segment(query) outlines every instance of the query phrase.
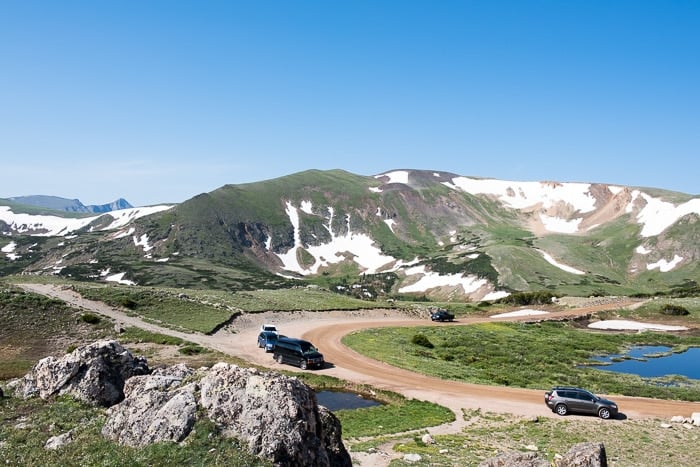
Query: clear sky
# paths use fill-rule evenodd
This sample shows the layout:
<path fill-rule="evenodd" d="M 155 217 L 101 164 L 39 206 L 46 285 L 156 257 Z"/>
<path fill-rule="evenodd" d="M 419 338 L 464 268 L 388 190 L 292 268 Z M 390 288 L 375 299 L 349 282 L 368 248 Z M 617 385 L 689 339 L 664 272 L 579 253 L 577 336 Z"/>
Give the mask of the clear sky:
<path fill-rule="evenodd" d="M 80 199 L 85 204 L 104 204 L 122 196 L 135 206 L 182 201 L 229 183 L 255 182 L 310 169 L 344 169 L 363 176 L 395 169 L 425 169 L 509 180 L 595 182 L 654 187 L 700 195 L 700 2 L 694 0 L 624 1 L 471 1 L 467 0 L 239 1 L 60 1 L 0 0 L 0 197 L 40 194 Z"/>

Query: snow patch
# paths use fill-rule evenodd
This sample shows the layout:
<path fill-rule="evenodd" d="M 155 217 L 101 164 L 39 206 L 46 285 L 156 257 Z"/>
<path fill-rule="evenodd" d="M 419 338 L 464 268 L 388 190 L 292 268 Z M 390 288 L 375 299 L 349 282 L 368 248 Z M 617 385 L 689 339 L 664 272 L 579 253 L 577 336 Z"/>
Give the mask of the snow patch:
<path fill-rule="evenodd" d="M 302 211 L 308 214 L 313 214 L 312 209 L 312 202 L 308 200 L 304 201 L 301 201 L 300 208 Z"/>
<path fill-rule="evenodd" d="M 144 252 L 150 251 L 153 247 L 149 245 L 148 238 L 147 234 L 145 234 L 140 237 L 133 236 L 133 240 L 135 245 L 138 246 L 142 246 Z"/>
<path fill-rule="evenodd" d="M 549 314 L 549 312 L 543 310 L 529 309 L 520 310 L 492 315 L 491 318 L 505 318 L 527 316 L 531 316 Z"/>
<path fill-rule="evenodd" d="M 66 236 L 85 227 L 100 217 L 109 216 L 113 219 L 111 223 L 101 230 L 114 230 L 124 226 L 135 219 L 172 208 L 172 204 L 142 208 L 132 208 L 108 212 L 95 216 L 80 218 L 69 218 L 47 215 L 34 215 L 12 212 L 9 206 L 0 206 L 0 220 L 9 225 L 11 230 L 21 233 L 31 233 L 38 236 Z M 43 233 L 32 233 L 43 229 Z"/>
<path fill-rule="evenodd" d="M 15 250 L 17 246 L 17 244 L 13 241 L 3 247 L 0 250 L 3 253 L 5 253 L 7 258 L 12 261 L 19 259 L 21 256 L 14 253 Z"/>
<path fill-rule="evenodd" d="M 682 257 L 676 254 L 673 259 L 674 260 L 668 261 L 664 259 L 661 259 L 655 263 L 647 264 L 646 269 L 650 270 L 658 268 L 662 272 L 666 272 L 670 271 L 676 267 L 683 259 Z"/>
<path fill-rule="evenodd" d="M 506 297 L 510 295 L 511 294 L 505 291 L 493 291 L 484 296 L 481 300 L 484 301 L 498 300 L 498 299 Z"/>
<path fill-rule="evenodd" d="M 545 228 L 551 232 L 564 233 L 568 233 L 570 234 L 575 233 L 579 230 L 579 226 L 583 219 L 579 218 L 569 220 L 556 217 L 548 216 L 544 214 L 540 214 L 540 218 Z"/>
<path fill-rule="evenodd" d="M 337 235 L 332 229 L 334 212 L 332 208 L 328 207 L 329 213 L 328 224 L 324 226 L 331 235 L 331 242 L 314 246 L 303 245 L 300 239 L 299 228 L 300 224 L 297 208 L 288 201 L 285 210 L 292 224 L 294 232 L 294 247 L 284 253 L 277 255 L 283 263 L 284 269 L 304 275 L 317 273 L 320 268 L 350 258 L 364 269 L 366 273 L 372 274 L 394 263 L 394 269 L 404 264 L 392 257 L 384 255 L 367 234 L 356 234 L 350 231 L 350 216 L 346 217 L 347 233 L 341 236 Z M 314 258 L 314 264 L 306 268 L 300 264 L 297 255 L 301 247 Z"/>
<path fill-rule="evenodd" d="M 400 288 L 398 293 L 424 292 L 433 288 L 445 286 L 461 286 L 465 293 L 469 294 L 488 284 L 485 279 L 480 279 L 476 276 L 465 276 L 458 274 L 441 275 L 438 273 L 430 271 L 426 271 L 425 265 L 409 268 L 405 271 L 407 275 L 417 275 L 419 274 L 423 276 L 417 282 Z"/>
<path fill-rule="evenodd" d="M 580 183 L 527 182 L 508 181 L 489 179 L 476 179 L 465 177 L 454 177 L 452 183 L 442 182 L 448 187 L 461 190 L 475 195 L 480 194 L 492 195 L 498 197 L 503 203 L 512 208 L 521 209 L 532 207 L 541 203 L 546 209 L 560 202 L 565 202 L 573 206 L 578 212 L 585 213 L 594 211 L 596 199 L 590 193 L 590 184 Z"/>
<path fill-rule="evenodd" d="M 536 250 L 541 253 L 546 261 L 555 266 L 567 272 L 579 275 L 585 274 L 585 272 L 572 267 L 567 265 L 562 264 L 556 261 L 552 256 L 545 252 L 541 250 Z"/>
<path fill-rule="evenodd" d="M 106 281 L 111 282 L 115 282 L 124 285 L 136 285 L 136 283 L 132 281 L 125 279 L 124 278 L 124 277 L 126 273 L 118 273 L 116 274 L 110 275 L 105 278 Z"/>
<path fill-rule="evenodd" d="M 650 250 L 646 249 L 643 245 L 639 245 L 635 250 L 635 252 L 642 255 L 646 255 L 650 253 L 651 253 L 652 250 Z"/>
<path fill-rule="evenodd" d="M 394 171 L 378 175 L 374 178 L 388 177 L 389 179 L 388 183 L 395 183 L 408 184 L 409 172 L 407 171 L 400 170 L 398 171 Z"/>
<path fill-rule="evenodd" d="M 637 330 L 674 331 L 683 331 L 689 328 L 682 326 L 675 326 L 649 323 L 645 323 L 627 320 L 603 320 L 588 325 L 589 328 L 607 330 Z"/>
<path fill-rule="evenodd" d="M 638 213 L 637 218 L 638 222 L 643 225 L 640 235 L 647 237 L 658 235 L 682 217 L 689 214 L 694 213 L 700 216 L 700 199 L 693 199 L 685 203 L 675 206 L 671 203 L 666 202 L 637 191 L 637 192 L 647 203 L 645 207 Z"/>

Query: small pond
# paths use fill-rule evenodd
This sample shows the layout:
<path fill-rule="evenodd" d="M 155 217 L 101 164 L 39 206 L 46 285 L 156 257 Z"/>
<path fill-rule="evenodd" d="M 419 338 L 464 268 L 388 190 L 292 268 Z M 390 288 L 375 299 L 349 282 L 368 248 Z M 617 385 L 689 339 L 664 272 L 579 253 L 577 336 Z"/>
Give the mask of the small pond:
<path fill-rule="evenodd" d="M 353 392 L 331 391 L 320 391 L 316 393 L 317 403 L 326 407 L 331 411 L 354 409 L 381 405 L 380 403 L 374 400 L 365 398 L 358 394 Z"/>
<path fill-rule="evenodd" d="M 668 375 L 681 375 L 691 379 L 700 379 L 700 348 L 691 348 L 684 352 L 669 354 L 671 347 L 659 346 L 636 346 L 629 349 L 628 353 L 611 355 L 604 357 L 595 357 L 594 360 L 602 362 L 610 362 L 605 365 L 592 366 L 597 369 L 638 375 L 642 377 L 662 377 Z"/>

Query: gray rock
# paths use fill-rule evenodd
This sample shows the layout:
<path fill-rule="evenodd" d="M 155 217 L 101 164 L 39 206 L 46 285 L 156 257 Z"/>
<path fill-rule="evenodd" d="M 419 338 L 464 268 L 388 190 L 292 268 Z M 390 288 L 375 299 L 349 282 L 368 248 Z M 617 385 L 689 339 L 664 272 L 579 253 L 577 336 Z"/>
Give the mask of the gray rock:
<path fill-rule="evenodd" d="M 166 375 L 133 376 L 126 383 L 124 391 L 126 398 L 120 403 L 112 407 L 102 430 L 102 435 L 106 438 L 131 447 L 140 447 L 159 442 L 179 442 L 185 439 L 192 429 L 196 420 L 197 402 L 195 395 L 196 385 L 192 383 L 179 388 L 180 380 Z"/>
<path fill-rule="evenodd" d="M 72 435 L 72 431 L 70 431 L 60 435 L 49 438 L 45 443 L 44 448 L 48 450 L 56 450 L 72 442 L 73 440 Z"/>
<path fill-rule="evenodd" d="M 83 346 L 60 358 L 48 357 L 37 362 L 27 375 L 11 384 L 16 394 L 24 398 L 38 396 L 44 399 L 54 395 L 68 394 L 89 404 L 108 407 L 119 402 L 124 398 L 123 389 L 125 381 L 132 376 L 147 374 L 149 370 L 145 360 L 141 357 L 134 357 L 116 341 L 106 340 Z"/>
<path fill-rule="evenodd" d="M 480 463 L 478 467 L 550 467 L 550 463 L 547 461 L 538 457 L 537 453 L 533 452 L 520 452 L 515 451 L 504 453 Z"/>
<path fill-rule="evenodd" d="M 693 412 L 690 418 L 690 423 L 691 423 L 696 426 L 700 426 L 700 412 Z"/>
<path fill-rule="evenodd" d="M 341 427 L 336 418 L 325 415 L 323 419 L 336 426 L 331 427 L 325 426 L 312 389 L 296 378 L 273 373 L 263 374 L 254 369 L 246 369 L 224 363 L 218 363 L 210 369 L 201 381 L 201 404 L 209 418 L 220 426 L 224 434 L 245 442 L 251 452 L 274 463 L 289 466 L 312 466 L 351 465 L 351 461 L 340 440 Z M 334 452 L 329 451 L 328 436 L 333 438 Z"/>
<path fill-rule="evenodd" d="M 342 441 L 341 423 L 337 418 L 330 410 L 323 406 L 318 406 L 322 429 L 322 443 L 326 448 L 331 467 L 351 467 L 352 463 L 351 458 Z"/>
<path fill-rule="evenodd" d="M 555 462 L 556 467 L 607 467 L 607 459 L 605 447 L 603 443 L 593 442 L 575 444 L 561 459 Z"/>

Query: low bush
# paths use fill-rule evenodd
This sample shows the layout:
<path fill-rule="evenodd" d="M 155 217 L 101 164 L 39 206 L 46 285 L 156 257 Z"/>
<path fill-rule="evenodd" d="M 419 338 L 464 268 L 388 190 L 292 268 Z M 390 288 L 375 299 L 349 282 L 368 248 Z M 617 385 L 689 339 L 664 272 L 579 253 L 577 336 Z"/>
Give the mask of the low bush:
<path fill-rule="evenodd" d="M 101 322 L 101 317 L 95 314 L 91 313 L 85 313 L 80 316 L 80 320 L 86 323 L 91 324 L 97 324 Z"/>
<path fill-rule="evenodd" d="M 423 347 L 432 349 L 434 346 L 430 340 L 423 334 L 418 333 L 414 335 L 411 340 L 412 343 Z"/>
<path fill-rule="evenodd" d="M 683 306 L 670 304 L 665 304 L 662 308 L 661 312 L 666 315 L 679 316 L 684 316 L 689 315 L 689 311 Z"/>

